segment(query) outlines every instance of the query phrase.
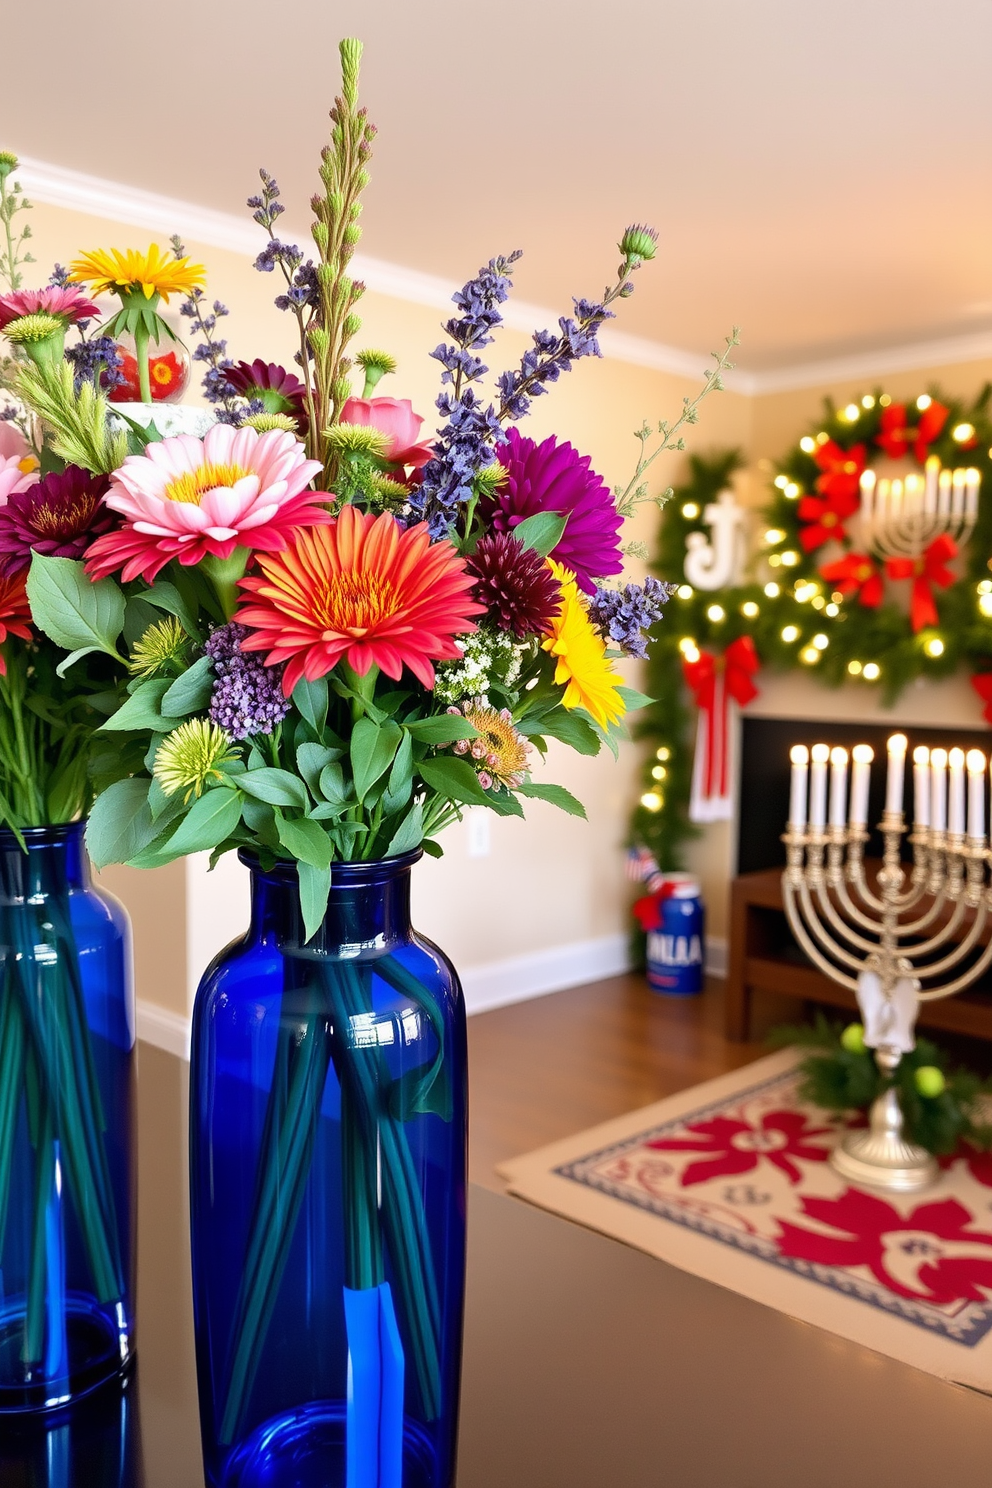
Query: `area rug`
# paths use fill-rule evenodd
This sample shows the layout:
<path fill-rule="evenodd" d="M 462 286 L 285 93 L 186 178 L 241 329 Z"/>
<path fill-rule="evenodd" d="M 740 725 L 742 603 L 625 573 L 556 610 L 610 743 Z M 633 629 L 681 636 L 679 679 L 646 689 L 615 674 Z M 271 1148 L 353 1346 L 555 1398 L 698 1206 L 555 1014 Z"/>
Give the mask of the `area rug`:
<path fill-rule="evenodd" d="M 992 1157 L 970 1149 L 944 1163 L 938 1183 L 920 1195 L 890 1196 L 849 1185 L 828 1163 L 829 1151 L 845 1130 L 843 1122 L 797 1098 L 797 1052 L 788 1050 L 500 1166 L 511 1193 L 802 1320 L 946 1379 L 992 1394 Z"/>

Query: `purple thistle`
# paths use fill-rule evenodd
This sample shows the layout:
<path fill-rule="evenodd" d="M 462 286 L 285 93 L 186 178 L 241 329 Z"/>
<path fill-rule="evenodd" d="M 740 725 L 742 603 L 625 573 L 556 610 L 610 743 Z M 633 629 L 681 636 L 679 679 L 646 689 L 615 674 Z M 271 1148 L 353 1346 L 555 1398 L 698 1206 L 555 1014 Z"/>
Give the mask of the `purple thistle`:
<path fill-rule="evenodd" d="M 254 734 L 271 734 L 274 728 L 288 713 L 290 706 L 282 691 L 282 667 L 268 668 L 256 653 L 241 651 L 241 642 L 249 633 L 247 627 L 231 622 L 213 630 L 203 648 L 213 662 L 215 678 L 209 710 L 209 720 L 226 729 L 234 740 L 242 740 Z"/>
<path fill-rule="evenodd" d="M 664 606 L 676 587 L 648 576 L 643 586 L 629 583 L 619 590 L 597 588 L 589 607 L 590 618 L 603 635 L 617 644 L 626 655 L 640 659 L 647 658 L 648 638 L 643 634 L 662 617 Z"/>

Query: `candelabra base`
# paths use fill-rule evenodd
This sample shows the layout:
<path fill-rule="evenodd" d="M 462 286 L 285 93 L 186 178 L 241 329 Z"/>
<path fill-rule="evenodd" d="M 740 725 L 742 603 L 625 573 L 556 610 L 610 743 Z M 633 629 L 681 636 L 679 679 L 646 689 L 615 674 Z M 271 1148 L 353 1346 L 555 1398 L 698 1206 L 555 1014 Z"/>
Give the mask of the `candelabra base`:
<path fill-rule="evenodd" d="M 909 1142 L 891 1130 L 879 1131 L 868 1130 L 849 1134 L 834 1150 L 830 1161 L 835 1170 L 851 1182 L 891 1192 L 914 1192 L 928 1187 L 935 1182 L 939 1172 L 938 1164 L 926 1149 Z"/>

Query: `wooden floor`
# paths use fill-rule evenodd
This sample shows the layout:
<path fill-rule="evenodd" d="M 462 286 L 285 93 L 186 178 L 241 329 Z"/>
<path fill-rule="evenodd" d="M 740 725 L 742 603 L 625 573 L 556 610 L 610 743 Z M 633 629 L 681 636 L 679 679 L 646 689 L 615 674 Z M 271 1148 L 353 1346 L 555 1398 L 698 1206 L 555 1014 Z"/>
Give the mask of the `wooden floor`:
<path fill-rule="evenodd" d="M 503 1187 L 494 1169 L 499 1162 L 654 1101 L 767 1054 L 763 1029 L 773 1022 L 796 1021 L 797 1004 L 764 1005 L 756 1042 L 731 1044 L 723 1037 L 723 982 L 712 980 L 702 996 L 682 999 L 652 994 L 642 976 L 633 973 L 469 1017 L 470 1175 L 474 1182 L 497 1189 Z"/>

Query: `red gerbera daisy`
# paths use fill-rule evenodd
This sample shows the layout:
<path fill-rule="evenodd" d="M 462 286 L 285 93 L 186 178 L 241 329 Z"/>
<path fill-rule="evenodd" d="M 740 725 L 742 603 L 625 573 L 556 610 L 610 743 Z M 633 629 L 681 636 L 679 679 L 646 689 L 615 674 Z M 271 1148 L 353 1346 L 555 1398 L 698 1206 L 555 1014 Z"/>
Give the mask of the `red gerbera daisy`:
<path fill-rule="evenodd" d="M 323 527 L 300 529 L 291 548 L 279 556 L 259 555 L 257 561 L 264 577 L 247 577 L 240 582 L 249 597 L 235 619 L 255 632 L 242 642 L 242 650 L 267 650 L 266 664 L 287 663 L 282 686 L 287 697 L 302 677 L 312 680 L 327 674 L 342 659 L 363 677 L 373 665 L 397 681 L 405 665 L 427 689 L 434 687 L 433 661 L 459 658 L 462 654 L 453 637 L 476 630 L 472 618 L 485 608 L 469 597 L 474 581 L 449 541 L 432 544 L 424 523 L 404 531 L 389 512 L 376 518 L 345 505 L 338 519 Z"/>
<path fill-rule="evenodd" d="M 0 576 L 0 646 L 11 634 L 27 641 L 31 637 L 30 627 L 31 612 L 26 590 L 26 575 L 22 573 L 14 576 Z M 6 675 L 6 661 L 0 650 L 0 675 Z"/>
<path fill-rule="evenodd" d="M 805 495 L 799 503 L 798 514 L 800 522 L 807 524 L 800 529 L 799 540 L 805 551 L 810 552 L 832 539 L 843 538 L 843 522 L 858 510 L 859 500 L 856 493 L 818 497 Z"/>

